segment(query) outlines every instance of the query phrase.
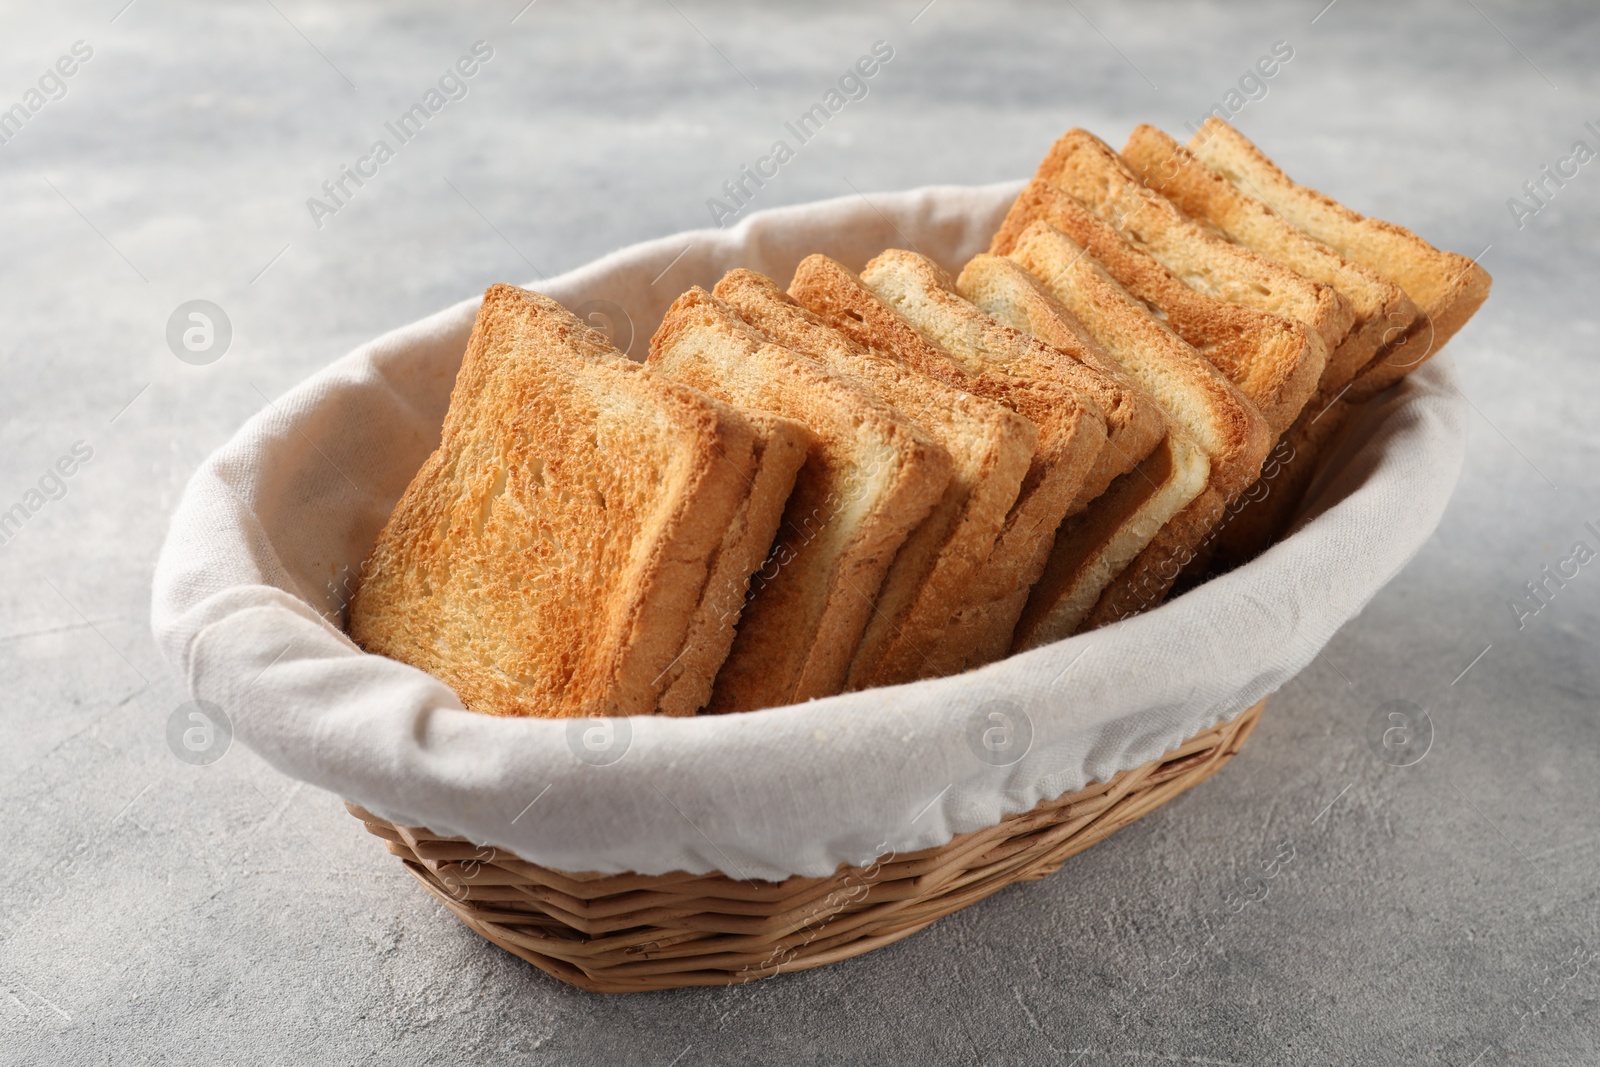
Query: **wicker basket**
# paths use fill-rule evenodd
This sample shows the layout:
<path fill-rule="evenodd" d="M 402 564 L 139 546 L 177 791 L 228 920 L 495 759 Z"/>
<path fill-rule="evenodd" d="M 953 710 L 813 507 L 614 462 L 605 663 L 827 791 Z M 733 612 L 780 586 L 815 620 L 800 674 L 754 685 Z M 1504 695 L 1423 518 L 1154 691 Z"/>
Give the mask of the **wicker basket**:
<path fill-rule="evenodd" d="M 793 877 L 781 882 L 740 881 L 720 873 L 655 875 L 570 873 L 541 867 L 499 850 L 433 834 L 424 828 L 397 826 L 353 804 L 346 807 L 397 855 L 424 886 L 475 932 L 563 981 L 594 992 L 627 992 L 734 983 L 843 960 L 892 943 L 1015 882 L 1037 879 L 1055 871 L 1064 860 L 1207 778 L 1241 747 L 1261 715 L 1265 699 L 1228 722 L 1203 732 L 1162 757 L 930 849 L 880 859 L 865 867 L 842 867 L 829 877 Z"/>

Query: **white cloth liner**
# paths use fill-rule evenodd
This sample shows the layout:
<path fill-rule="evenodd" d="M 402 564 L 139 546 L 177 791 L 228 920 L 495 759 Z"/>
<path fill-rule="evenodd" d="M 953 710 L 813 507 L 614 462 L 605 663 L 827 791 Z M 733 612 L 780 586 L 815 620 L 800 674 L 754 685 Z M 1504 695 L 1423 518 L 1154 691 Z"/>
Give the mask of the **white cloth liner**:
<path fill-rule="evenodd" d="M 1151 759 L 1281 687 L 1414 555 L 1436 526 L 1462 465 L 1465 410 L 1448 369 L 1437 360 L 1367 406 L 1299 529 L 1256 561 L 1137 618 L 957 676 L 739 715 L 688 719 L 634 717 L 626 753 L 606 766 L 578 759 L 568 722 L 470 714 L 444 684 L 417 669 L 361 652 L 339 629 L 347 579 L 356 573 L 395 501 L 435 444 L 478 301 L 474 298 L 375 340 L 327 367 L 254 417 L 195 473 L 178 507 L 154 577 L 153 626 L 160 646 L 196 696 L 222 706 L 242 741 L 284 773 L 327 789 L 393 820 L 506 848 L 531 861 L 568 871 L 725 872 L 745 879 L 827 874 L 842 864 L 929 847 Z M 630 352 L 639 358 L 669 302 L 692 283 L 708 287 L 729 267 L 752 267 L 785 282 L 803 255 L 823 251 L 858 269 L 883 247 L 914 247 L 952 269 L 986 246 L 1020 183 L 975 188 L 937 187 L 762 211 L 732 229 L 700 231 L 639 244 L 534 287 L 573 308 L 598 299 L 623 307 L 636 330 Z M 1004 768 L 978 758 L 971 741 L 999 699 L 1032 739 L 1023 758 Z"/>

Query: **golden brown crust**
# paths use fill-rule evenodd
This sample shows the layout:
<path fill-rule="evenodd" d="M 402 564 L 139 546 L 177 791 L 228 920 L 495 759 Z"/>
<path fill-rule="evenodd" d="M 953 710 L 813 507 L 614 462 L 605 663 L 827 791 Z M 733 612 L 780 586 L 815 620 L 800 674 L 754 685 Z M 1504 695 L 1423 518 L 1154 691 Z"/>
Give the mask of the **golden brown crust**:
<path fill-rule="evenodd" d="M 1421 321 L 1409 329 L 1395 322 L 1387 344 L 1357 375 L 1346 398 L 1356 402 L 1394 383 L 1444 346 L 1486 299 L 1493 279 L 1471 259 L 1437 249 L 1416 234 L 1400 226 L 1360 214 L 1321 193 L 1293 181 L 1245 137 L 1222 120 L 1212 117 L 1197 132 L 1187 146 L 1194 154 L 1248 194 L 1265 200 L 1291 223 L 1360 266 L 1365 266 L 1400 285 L 1421 313 Z"/>
<path fill-rule="evenodd" d="M 1292 430 L 1286 431 L 1280 449 L 1292 454 L 1280 475 L 1228 522 L 1217 539 L 1218 553 L 1212 569 L 1225 569 L 1251 559 L 1283 532 L 1316 468 L 1317 459 L 1347 409 L 1394 383 L 1439 350 L 1486 299 L 1491 282 L 1489 275 L 1467 258 L 1438 250 L 1412 232 L 1381 220 L 1367 218 L 1322 194 L 1292 181 L 1248 140 L 1221 120 L 1213 118 L 1190 140 L 1189 151 L 1249 201 L 1269 204 L 1284 220 L 1353 263 L 1394 283 L 1407 299 L 1367 325 L 1367 336 L 1376 353 L 1358 368 L 1341 368 L 1345 377 L 1325 377 L 1323 386 Z"/>
<path fill-rule="evenodd" d="M 1165 435 L 1167 420 L 1158 402 L 1101 347 L 1094 337 L 1012 260 L 981 253 L 968 262 L 955 282 L 956 293 L 1001 325 L 1052 347 L 1091 373 L 1070 372 L 1069 384 L 1095 401 L 1104 414 L 1107 427 L 1106 451 L 1098 467 L 1113 469 L 1119 478 L 1150 455 Z M 1088 487 L 1097 498 L 1104 489 L 1099 476 L 1092 476 Z"/>
<path fill-rule="evenodd" d="M 946 383 L 1005 405 L 1039 427 L 1038 449 L 988 565 L 983 568 L 952 624 L 971 650 L 966 665 L 987 662 L 1004 654 L 1030 588 L 1041 572 L 1056 531 L 1077 496 L 1085 476 L 1104 440 L 1104 423 L 1081 397 L 1052 377 L 1018 377 L 999 366 L 987 365 L 970 352 L 960 359 L 915 328 L 853 272 L 825 256 L 813 255 L 801 261 L 789 292 L 802 305 L 861 345 L 879 350 Z M 910 264 L 912 277 L 931 300 L 928 290 L 942 288 L 936 267 Z"/>
<path fill-rule="evenodd" d="M 1082 129 L 1060 137 L 1011 209 L 988 254 L 973 258 L 957 283 L 923 255 L 891 248 L 855 274 L 821 255 L 801 262 L 788 298 L 769 278 L 733 270 L 711 294 L 695 288 L 673 303 L 641 367 L 545 296 L 502 285 L 486 292 L 451 398 L 439 446 L 401 497 L 368 560 L 350 612 L 350 633 L 366 649 L 424 668 L 453 686 L 467 707 L 489 714 L 563 716 L 745 710 L 954 672 L 1149 609 L 1181 582 L 1247 561 L 1286 528 L 1331 441 L 1356 404 L 1396 381 L 1444 345 L 1486 298 L 1492 280 L 1473 262 L 1295 183 L 1229 125 L 1211 118 L 1187 148 L 1149 125 L 1135 128 L 1121 155 Z"/>
<path fill-rule="evenodd" d="M 815 442 L 795 482 L 773 550 L 756 577 L 728 657 L 716 680 L 709 709 L 714 712 L 739 711 L 800 701 L 839 692 L 885 574 L 901 545 L 942 495 L 950 474 L 950 454 L 897 413 L 812 359 L 769 341 L 748 327 L 726 304 L 697 287 L 675 301 L 651 342 L 648 366 L 719 398 L 795 420 L 813 432 Z"/>
<path fill-rule="evenodd" d="M 960 296 L 951 277 L 930 259 L 914 252 L 890 248 L 869 262 L 859 277 L 875 294 L 971 374 L 997 370 L 1021 382 L 1041 382 L 1062 390 L 1071 403 L 1083 407 L 1093 424 L 1089 436 L 1082 437 L 1081 447 L 1093 458 L 1067 514 L 1075 514 L 1152 449 L 1156 439 L 1153 424 L 1134 425 L 1129 417 L 1135 411 L 1120 386 L 1067 354 L 989 316 Z M 1111 448 L 1112 420 L 1100 403 L 1102 396 L 1111 403 L 1118 416 L 1115 429 L 1119 439 L 1130 438 L 1143 455 L 1131 459 L 1126 447 Z"/>
<path fill-rule="evenodd" d="M 1368 268 L 1355 264 L 1325 244 L 1310 237 L 1272 210 L 1265 201 L 1252 197 L 1193 155 L 1187 148 L 1151 125 L 1136 126 L 1122 151 L 1123 158 L 1140 178 L 1191 217 L 1213 226 L 1230 239 L 1336 291 L 1347 303 L 1354 318 L 1343 337 L 1327 339 L 1330 354 L 1317 388 L 1324 393 L 1340 389 L 1375 356 L 1386 334 L 1397 326 L 1407 329 L 1420 313 L 1401 287 Z"/>
<path fill-rule="evenodd" d="M 954 462 L 952 476 L 939 503 L 906 542 L 892 564 L 851 665 L 849 689 L 895 684 L 960 671 L 969 650 L 951 636 L 948 624 L 953 611 L 964 601 L 974 573 L 989 560 L 1037 445 L 1037 427 L 1004 406 L 946 384 L 888 356 L 860 346 L 799 305 L 769 278 L 745 269 L 725 274 L 713 291 L 749 324 L 771 340 L 812 357 L 899 411 L 948 450 Z"/>
<path fill-rule="evenodd" d="M 1013 651 L 1023 651 L 1065 638 L 1081 630 L 1107 591 L 1206 488 L 1210 469 L 1209 459 L 1186 432 L 1174 425 L 1170 434 L 1140 466 L 1122 477 L 1088 510 L 1064 524 L 1042 576 L 1032 592 L 1014 636 Z"/>
<path fill-rule="evenodd" d="M 668 665 L 680 653 L 707 571 L 707 560 L 745 496 L 753 467 L 754 431 L 737 411 L 626 360 L 597 333 L 541 295 L 499 284 L 486 292 L 452 395 L 438 448 L 414 478 L 379 536 L 351 609 L 351 635 L 365 648 L 427 670 L 451 685 L 469 708 L 490 714 L 556 716 L 648 713 L 654 711 Z"/>
<path fill-rule="evenodd" d="M 1036 178 L 1021 192 L 991 244 L 991 253 L 1008 255 L 1033 222 L 1044 221 L 1086 249 L 1122 287 L 1158 313 L 1164 322 L 1241 390 L 1260 410 L 1276 434 L 1288 429 L 1315 388 L 1324 361 L 1316 356 L 1320 342 L 1303 323 L 1229 302 L 1193 289 L 1150 255 L 1136 247 L 1067 192 Z"/>

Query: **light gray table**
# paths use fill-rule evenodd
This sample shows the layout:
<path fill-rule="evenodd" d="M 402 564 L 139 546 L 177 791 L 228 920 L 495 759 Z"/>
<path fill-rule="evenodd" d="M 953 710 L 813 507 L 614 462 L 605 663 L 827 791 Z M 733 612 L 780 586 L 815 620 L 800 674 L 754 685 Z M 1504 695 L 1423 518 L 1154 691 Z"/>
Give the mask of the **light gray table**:
<path fill-rule="evenodd" d="M 1519 227 L 1505 201 L 1599 125 L 1593 10 L 1474 0 L 1400 7 L 1362 3 L 1043 5 L 911 0 L 766 9 L 689 0 L 609 7 L 518 0 L 463 6 L 97 0 L 0 13 L 0 107 L 10 107 L 81 39 L 92 52 L 0 149 L 0 511 L 20 501 L 78 441 L 93 452 L 0 550 L 0 664 L 9 689 L 0 716 L 0 1061 L 19 1063 L 723 1063 L 1595 1063 L 1597 1032 L 1600 568 L 1586 567 L 1522 626 L 1509 603 L 1600 523 L 1594 282 L 1600 163 L 1587 164 Z M 1441 529 L 1416 562 L 1275 701 L 1248 748 L 1221 775 L 1037 883 L 1011 889 L 896 946 L 840 966 L 729 990 L 600 999 L 569 990 L 474 938 L 428 899 L 331 796 L 286 781 L 241 747 L 204 769 L 176 760 L 163 732 L 185 691 L 156 655 L 146 624 L 152 563 L 178 492 L 199 461 L 271 398 L 364 339 L 500 281 L 548 276 L 632 241 L 709 223 L 707 201 L 878 39 L 895 51 L 869 89 L 762 189 L 756 207 L 936 182 L 979 183 L 1026 175 L 1056 134 L 1082 124 L 1118 144 L 1136 121 L 1182 131 L 1280 39 L 1295 55 L 1236 119 L 1296 176 L 1482 261 L 1496 277 L 1494 297 L 1448 352 L 1476 412 L 1467 470 Z M 318 229 L 306 204 L 479 39 L 494 49 L 467 87 Z M 1427 706 L 1437 735 L 1426 759 L 1403 769 L 1375 759 L 1366 728 L 1374 707 L 1397 698 Z M 234 328 L 226 356 L 205 367 L 180 362 L 164 339 L 169 313 L 197 297 L 222 305 Z M 1259 902 L 1234 910 L 1258 863 L 1287 841 L 1296 854 Z"/>

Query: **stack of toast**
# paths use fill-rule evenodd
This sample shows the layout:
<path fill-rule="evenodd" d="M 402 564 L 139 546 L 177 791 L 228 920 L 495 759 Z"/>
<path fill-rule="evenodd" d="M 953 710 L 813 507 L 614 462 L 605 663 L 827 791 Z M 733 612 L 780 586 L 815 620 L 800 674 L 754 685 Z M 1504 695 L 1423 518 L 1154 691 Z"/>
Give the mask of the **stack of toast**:
<path fill-rule="evenodd" d="M 440 444 L 401 498 L 365 566 L 350 613 L 350 634 L 365 648 L 435 673 L 473 710 L 502 715 L 577 716 L 738 712 L 955 673 L 1153 608 L 1176 588 L 1251 559 L 1287 528 L 1325 446 L 1354 408 L 1435 353 L 1486 298 L 1491 279 L 1475 264 L 1295 183 L 1227 123 L 1212 117 L 1185 147 L 1149 125 L 1136 128 L 1120 154 L 1084 130 L 1069 131 L 1052 148 L 991 242 L 954 276 L 918 252 L 889 248 L 856 271 L 821 254 L 801 261 L 788 287 L 742 269 L 673 303 L 640 366 L 552 300 L 505 284 L 486 293 L 454 389 Z"/>

